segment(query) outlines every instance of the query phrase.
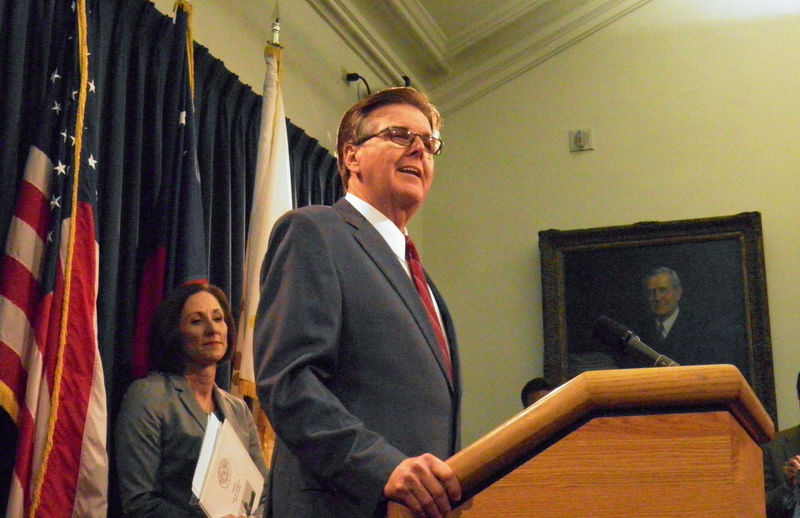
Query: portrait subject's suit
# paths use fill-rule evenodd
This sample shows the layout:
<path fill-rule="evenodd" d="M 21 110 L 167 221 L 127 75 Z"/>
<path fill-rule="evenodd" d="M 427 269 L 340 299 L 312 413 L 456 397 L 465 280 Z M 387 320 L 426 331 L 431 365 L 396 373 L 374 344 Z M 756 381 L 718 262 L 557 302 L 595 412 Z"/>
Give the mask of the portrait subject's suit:
<path fill-rule="evenodd" d="M 682 308 L 666 337 L 662 338 L 658 334 L 655 322 L 652 318 L 643 321 L 638 332 L 641 339 L 660 353 L 682 364 L 696 364 L 703 363 L 700 359 L 702 349 L 704 344 L 699 343 L 702 339 L 699 333 L 699 326 L 695 319 Z"/>
<path fill-rule="evenodd" d="M 405 458 L 429 452 L 445 460 L 459 448 L 461 391 L 456 338 L 446 304 L 429 279 L 450 346 L 454 376 L 450 380 L 425 308 L 408 274 L 381 235 L 348 201 L 341 200 L 333 207 L 312 206 L 289 212 L 275 224 L 261 272 L 261 295 L 254 338 L 254 346 L 258 396 L 277 434 L 272 468 L 270 509 L 273 517 L 356 517 L 379 516 L 386 511 L 382 490 L 394 468 Z"/>
<path fill-rule="evenodd" d="M 680 311 L 668 334 L 664 339 L 658 335 L 654 318 L 643 319 L 633 330 L 645 343 L 660 353 L 682 365 L 723 364 L 732 364 L 738 367 L 743 374 L 747 376 L 746 353 L 746 338 L 743 327 L 739 324 L 731 323 L 731 319 L 719 319 L 707 318 L 685 309 L 681 306 Z"/>

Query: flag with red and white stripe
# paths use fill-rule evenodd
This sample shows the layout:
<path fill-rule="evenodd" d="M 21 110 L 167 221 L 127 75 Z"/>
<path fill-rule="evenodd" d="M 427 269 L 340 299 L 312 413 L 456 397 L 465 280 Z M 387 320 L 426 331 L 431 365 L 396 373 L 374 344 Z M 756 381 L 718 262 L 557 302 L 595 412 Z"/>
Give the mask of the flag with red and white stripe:
<path fill-rule="evenodd" d="M 97 172 L 101 165 L 97 143 L 97 87 L 93 78 L 99 75 L 90 62 L 93 29 L 85 0 L 57 3 L 50 49 L 50 76 L 46 101 L 27 163 L 0 269 L 0 404 L 17 425 L 18 437 L 7 517 L 102 517 L 106 515 L 108 468 L 106 448 L 106 396 L 97 339 L 96 305 L 98 258 L 95 218 Z"/>

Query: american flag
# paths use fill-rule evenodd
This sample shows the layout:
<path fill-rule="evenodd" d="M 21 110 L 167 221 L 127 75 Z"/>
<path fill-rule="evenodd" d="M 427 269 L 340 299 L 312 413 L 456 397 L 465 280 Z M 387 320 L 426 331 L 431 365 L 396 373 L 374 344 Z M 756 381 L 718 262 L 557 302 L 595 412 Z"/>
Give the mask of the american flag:
<path fill-rule="evenodd" d="M 193 48 L 189 28 L 188 2 L 178 1 L 175 19 L 168 72 L 166 80 L 163 120 L 163 137 L 164 147 L 161 176 L 155 211 L 151 216 L 148 249 L 140 286 L 136 330 L 133 349 L 133 378 L 145 376 L 150 364 L 148 349 L 148 333 L 152 317 L 165 294 L 175 287 L 191 282 L 206 283 L 208 275 L 208 261 L 205 237 L 205 219 L 202 202 L 201 181 L 198 168 L 192 81 L 193 75 Z"/>
<path fill-rule="evenodd" d="M 95 225 L 96 181 L 101 165 L 97 143 L 97 71 L 92 66 L 91 41 L 95 32 L 85 0 L 56 2 L 47 99 L 39 118 L 38 133 L 30 150 L 0 270 L 0 404 L 16 423 L 19 433 L 7 517 L 105 516 L 107 507 L 106 398 L 97 338 L 96 309 L 98 250 Z"/>

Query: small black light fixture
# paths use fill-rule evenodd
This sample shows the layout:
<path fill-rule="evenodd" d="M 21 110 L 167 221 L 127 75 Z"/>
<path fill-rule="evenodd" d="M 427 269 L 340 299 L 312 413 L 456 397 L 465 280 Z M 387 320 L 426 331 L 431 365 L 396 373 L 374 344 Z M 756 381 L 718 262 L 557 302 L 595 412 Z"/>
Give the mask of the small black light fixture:
<path fill-rule="evenodd" d="M 345 79 L 348 84 L 359 80 L 363 82 L 367 91 L 367 95 L 371 95 L 371 90 L 365 78 L 359 74 L 354 72 L 345 74 Z M 402 75 L 401 78 L 403 82 L 403 86 L 407 87 L 411 87 L 411 79 L 407 75 Z"/>
<path fill-rule="evenodd" d="M 370 95 L 371 91 L 369 85 L 364 77 L 357 73 L 347 73 L 345 77 L 346 81 L 350 83 L 360 80 L 363 82 L 366 88 L 368 95 Z"/>

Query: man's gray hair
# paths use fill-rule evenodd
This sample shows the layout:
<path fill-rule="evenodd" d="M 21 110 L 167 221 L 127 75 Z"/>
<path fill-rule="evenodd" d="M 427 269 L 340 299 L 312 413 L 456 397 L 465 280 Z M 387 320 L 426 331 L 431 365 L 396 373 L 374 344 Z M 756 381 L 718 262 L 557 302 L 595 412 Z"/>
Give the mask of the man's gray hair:
<path fill-rule="evenodd" d="M 668 274 L 671 286 L 675 289 L 681 288 L 681 282 L 679 277 L 675 271 L 665 266 L 661 266 L 652 270 L 644 277 L 643 282 L 643 286 L 646 290 L 648 280 L 656 276 L 660 275 L 664 273 Z"/>

